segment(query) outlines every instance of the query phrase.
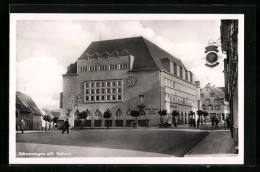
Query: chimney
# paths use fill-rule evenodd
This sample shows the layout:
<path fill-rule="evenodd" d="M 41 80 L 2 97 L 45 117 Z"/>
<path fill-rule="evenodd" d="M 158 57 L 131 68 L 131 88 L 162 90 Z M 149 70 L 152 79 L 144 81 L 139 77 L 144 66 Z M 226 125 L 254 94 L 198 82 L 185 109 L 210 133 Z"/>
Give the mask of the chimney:
<path fill-rule="evenodd" d="M 215 87 L 215 85 L 212 86 Z"/>
<path fill-rule="evenodd" d="M 211 83 L 208 83 L 209 86 Z"/>

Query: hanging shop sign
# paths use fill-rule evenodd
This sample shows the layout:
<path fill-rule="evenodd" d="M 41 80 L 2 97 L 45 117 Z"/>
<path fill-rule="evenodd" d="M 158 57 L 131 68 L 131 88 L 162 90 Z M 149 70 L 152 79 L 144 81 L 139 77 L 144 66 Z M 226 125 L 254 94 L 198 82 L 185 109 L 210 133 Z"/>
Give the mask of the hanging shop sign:
<path fill-rule="evenodd" d="M 207 63 L 205 64 L 207 67 L 211 67 L 212 68 L 218 65 L 219 65 L 218 58 L 219 60 L 219 57 L 217 53 L 219 52 L 218 49 L 218 47 L 214 45 L 210 45 L 204 48 L 207 50 L 205 50 L 206 56 L 205 58 Z"/>

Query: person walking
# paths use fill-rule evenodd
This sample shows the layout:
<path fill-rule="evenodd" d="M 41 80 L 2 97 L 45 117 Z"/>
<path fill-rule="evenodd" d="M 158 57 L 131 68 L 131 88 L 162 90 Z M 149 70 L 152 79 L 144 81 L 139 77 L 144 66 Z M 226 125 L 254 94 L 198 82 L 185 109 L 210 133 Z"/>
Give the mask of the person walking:
<path fill-rule="evenodd" d="M 68 120 L 67 118 L 66 121 L 64 123 L 64 128 L 62 132 L 63 135 L 66 130 L 67 130 L 67 135 L 69 132 L 69 128 L 70 126 Z"/>
<path fill-rule="evenodd" d="M 214 126 L 214 121 L 215 123 L 214 117 L 211 118 L 212 126 L 213 128 Z"/>
<path fill-rule="evenodd" d="M 216 127 L 218 127 L 218 122 L 219 124 L 218 118 L 215 118 Z"/>
<path fill-rule="evenodd" d="M 24 133 L 25 125 L 25 121 L 22 119 L 21 118 L 20 124 L 20 128 L 22 135 Z"/>
<path fill-rule="evenodd" d="M 198 118 L 197 121 L 197 128 L 199 128 L 200 122 L 200 118 Z"/>
<path fill-rule="evenodd" d="M 228 131 L 230 128 L 230 120 L 228 116 L 226 119 L 226 124 Z"/>
<path fill-rule="evenodd" d="M 195 118 L 192 119 L 193 127 L 196 128 L 196 123 Z"/>

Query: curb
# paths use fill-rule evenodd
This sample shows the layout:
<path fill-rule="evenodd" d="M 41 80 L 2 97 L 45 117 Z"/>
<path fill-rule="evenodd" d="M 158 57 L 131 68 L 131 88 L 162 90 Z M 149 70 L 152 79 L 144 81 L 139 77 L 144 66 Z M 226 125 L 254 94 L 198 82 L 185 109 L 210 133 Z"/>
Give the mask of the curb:
<path fill-rule="evenodd" d="M 186 157 L 186 155 L 190 154 L 193 150 L 199 146 L 208 136 L 209 138 L 209 135 L 214 131 L 210 131 L 210 133 L 196 145 L 183 156 L 184 157 Z"/>

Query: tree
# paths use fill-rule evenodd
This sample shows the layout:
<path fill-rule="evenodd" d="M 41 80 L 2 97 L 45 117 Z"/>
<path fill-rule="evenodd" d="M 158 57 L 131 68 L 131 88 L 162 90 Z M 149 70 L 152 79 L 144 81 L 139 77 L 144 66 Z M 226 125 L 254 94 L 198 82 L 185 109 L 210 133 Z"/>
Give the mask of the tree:
<path fill-rule="evenodd" d="M 54 117 L 52 120 L 54 124 L 55 123 L 56 124 L 55 127 L 57 127 L 57 124 L 58 117 Z"/>
<path fill-rule="evenodd" d="M 48 115 L 44 115 L 43 117 L 44 118 L 42 119 L 46 121 L 45 128 L 45 132 L 47 129 L 47 122 L 51 122 L 52 120 L 50 116 Z M 49 128 L 49 130 L 50 130 L 50 129 Z"/>
<path fill-rule="evenodd" d="M 206 116 L 208 116 L 208 112 L 204 111 L 202 111 L 202 114 L 204 117 L 205 122 L 204 120 L 205 124 L 206 122 Z"/>
<path fill-rule="evenodd" d="M 81 121 L 81 129 L 83 129 L 83 122 L 85 119 L 85 117 L 86 119 L 88 115 L 87 115 L 86 111 L 82 111 L 84 112 L 79 112 L 77 116 L 78 116 L 78 117 Z"/>
<path fill-rule="evenodd" d="M 179 114 L 180 113 L 176 110 L 173 110 L 171 114 L 173 118 L 173 121 L 174 127 L 177 127 L 176 118 Z"/>
<path fill-rule="evenodd" d="M 167 115 L 167 110 L 163 110 L 165 109 L 158 111 L 158 113 L 160 116 L 160 120 L 162 123 L 162 117 Z"/>
<path fill-rule="evenodd" d="M 103 117 L 107 119 L 107 129 L 109 129 L 109 126 L 108 119 L 111 118 L 112 114 L 108 108 L 107 111 L 104 112 Z"/>
<path fill-rule="evenodd" d="M 131 110 L 131 111 L 130 115 L 134 117 L 135 117 L 136 123 L 136 128 L 138 124 L 138 118 L 140 115 L 139 111 L 135 110 Z"/>

